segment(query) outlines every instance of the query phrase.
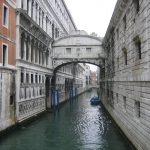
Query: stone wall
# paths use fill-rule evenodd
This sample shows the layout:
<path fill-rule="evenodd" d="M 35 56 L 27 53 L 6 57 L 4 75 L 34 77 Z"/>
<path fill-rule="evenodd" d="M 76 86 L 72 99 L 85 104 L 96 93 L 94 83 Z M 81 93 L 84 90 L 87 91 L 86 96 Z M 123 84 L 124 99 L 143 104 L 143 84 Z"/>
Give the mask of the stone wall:
<path fill-rule="evenodd" d="M 104 48 L 107 53 L 107 58 L 105 62 L 105 72 L 100 84 L 101 86 L 101 92 L 103 104 L 126 135 L 135 146 L 138 150 L 150 150 L 150 145 L 149 143 L 150 139 L 150 75 L 149 77 L 150 70 L 149 55 L 150 51 L 149 47 L 150 39 L 149 41 L 150 34 L 149 36 L 150 5 L 149 1 L 145 0 L 124 0 L 118 0 L 103 43 L 104 44 Z"/>
<path fill-rule="evenodd" d="M 0 131 L 1 131 L 13 125 L 14 125 L 16 120 L 15 119 L 15 72 L 5 69 L 0 69 Z"/>

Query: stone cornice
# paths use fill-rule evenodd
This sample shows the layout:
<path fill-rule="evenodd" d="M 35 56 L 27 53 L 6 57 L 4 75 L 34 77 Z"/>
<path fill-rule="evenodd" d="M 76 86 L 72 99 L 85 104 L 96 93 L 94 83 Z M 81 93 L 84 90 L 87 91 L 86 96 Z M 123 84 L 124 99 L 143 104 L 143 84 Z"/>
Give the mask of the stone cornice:
<path fill-rule="evenodd" d="M 128 2 L 130 1 L 128 0 L 118 0 L 117 2 L 112 16 L 108 27 L 105 35 L 104 38 L 103 42 L 105 43 L 107 39 L 109 36 L 111 29 L 115 27 L 119 21 L 122 15 L 122 14 L 126 7 Z"/>
<path fill-rule="evenodd" d="M 87 35 L 71 35 L 63 37 L 62 37 L 56 40 L 56 42 L 55 40 L 53 44 L 56 45 L 54 44 L 60 41 L 68 38 L 77 37 L 82 37 L 94 39 L 102 43 L 101 39 L 98 38 L 93 36 Z"/>
<path fill-rule="evenodd" d="M 68 35 L 69 34 L 67 30 L 64 26 L 55 12 L 55 11 L 52 6 L 51 6 L 47 0 L 44 0 L 45 4 L 48 6 L 51 11 L 51 12 L 54 16 L 54 17 L 62 28 L 64 32 Z M 68 12 L 68 11 L 67 10 L 67 12 Z M 69 14 L 68 13 L 68 15 L 69 15 Z"/>
<path fill-rule="evenodd" d="M 75 24 L 71 14 L 66 5 L 66 4 L 64 0 L 62 0 L 62 2 L 67 12 L 72 23 L 75 29 L 76 31 L 77 29 L 77 28 Z"/>

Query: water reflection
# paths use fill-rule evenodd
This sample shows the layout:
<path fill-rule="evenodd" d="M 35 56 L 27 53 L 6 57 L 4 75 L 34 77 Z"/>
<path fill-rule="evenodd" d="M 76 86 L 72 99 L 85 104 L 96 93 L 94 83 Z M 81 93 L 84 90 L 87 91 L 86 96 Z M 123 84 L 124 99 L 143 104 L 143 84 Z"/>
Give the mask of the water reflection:
<path fill-rule="evenodd" d="M 0 139 L 0 150 L 58 150 L 131 150 L 132 146 L 125 140 L 114 125 L 110 118 L 104 110 L 102 106 L 98 106 L 94 107 L 90 105 L 90 100 L 91 96 L 96 93 L 90 92 L 85 93 L 87 94 L 81 95 L 77 100 L 73 100 L 62 106 L 59 113 L 54 114 L 49 114 L 25 127 L 19 129 L 5 137 Z"/>

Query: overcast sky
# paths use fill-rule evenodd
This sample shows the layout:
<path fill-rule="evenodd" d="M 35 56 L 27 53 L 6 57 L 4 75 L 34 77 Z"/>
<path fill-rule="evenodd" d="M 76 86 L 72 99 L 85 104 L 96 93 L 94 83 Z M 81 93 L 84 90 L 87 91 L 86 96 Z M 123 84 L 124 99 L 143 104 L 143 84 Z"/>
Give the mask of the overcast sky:
<path fill-rule="evenodd" d="M 93 32 L 95 32 L 98 36 L 103 37 L 104 37 L 105 34 L 109 23 L 117 0 L 63 0 L 65 1 L 67 6 L 68 6 L 69 11 L 70 11 L 76 25 L 79 30 L 84 30 L 89 34 L 91 34 Z"/>

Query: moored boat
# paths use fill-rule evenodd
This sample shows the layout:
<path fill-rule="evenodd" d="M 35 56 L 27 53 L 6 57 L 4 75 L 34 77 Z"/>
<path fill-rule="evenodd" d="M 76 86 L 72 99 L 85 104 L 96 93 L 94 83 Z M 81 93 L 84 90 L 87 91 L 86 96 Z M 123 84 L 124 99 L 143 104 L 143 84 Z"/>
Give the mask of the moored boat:
<path fill-rule="evenodd" d="M 100 104 L 100 98 L 96 96 L 92 97 L 90 101 L 91 105 L 96 105 Z"/>

